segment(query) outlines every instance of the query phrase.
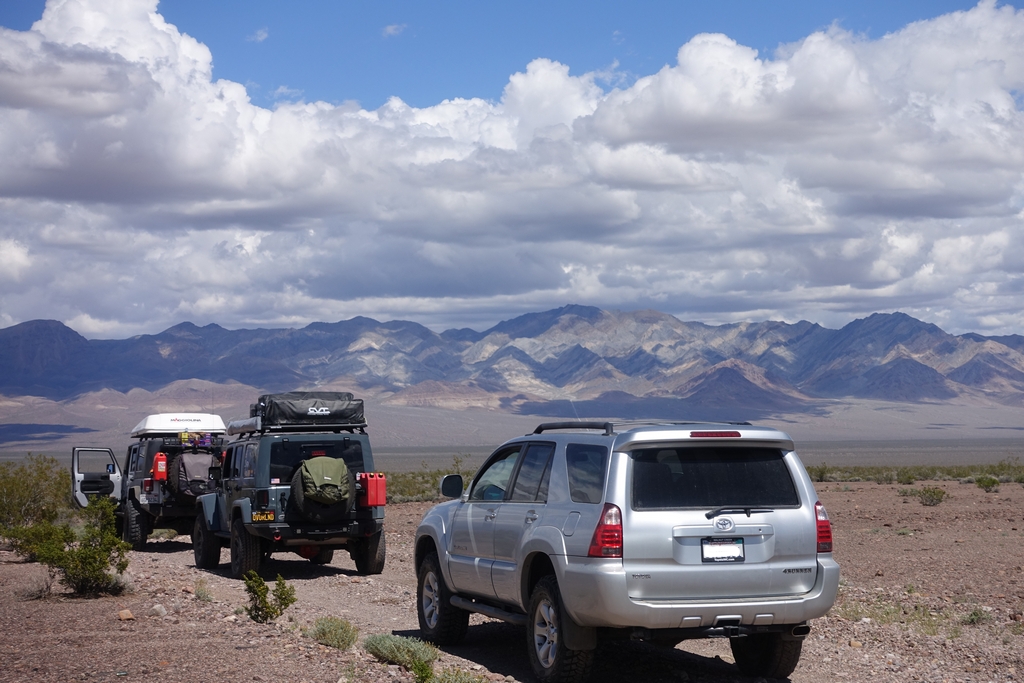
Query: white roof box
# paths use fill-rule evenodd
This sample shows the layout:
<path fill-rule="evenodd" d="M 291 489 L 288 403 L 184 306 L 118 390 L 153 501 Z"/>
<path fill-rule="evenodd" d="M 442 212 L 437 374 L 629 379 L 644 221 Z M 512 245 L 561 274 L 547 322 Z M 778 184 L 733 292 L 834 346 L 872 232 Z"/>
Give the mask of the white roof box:
<path fill-rule="evenodd" d="M 147 416 L 131 432 L 131 437 L 137 437 L 164 434 L 179 434 L 185 432 L 197 432 L 217 434 L 222 434 L 226 432 L 226 427 L 221 417 L 214 414 L 192 413 L 165 413 Z"/>

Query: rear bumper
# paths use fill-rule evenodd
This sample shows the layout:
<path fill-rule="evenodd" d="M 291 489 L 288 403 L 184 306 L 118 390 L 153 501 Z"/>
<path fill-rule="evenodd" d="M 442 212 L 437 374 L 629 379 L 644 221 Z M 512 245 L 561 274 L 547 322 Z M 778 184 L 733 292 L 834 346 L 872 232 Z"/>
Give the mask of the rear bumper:
<path fill-rule="evenodd" d="M 818 556 L 818 571 L 815 584 L 809 592 L 800 595 L 749 599 L 701 600 L 651 600 L 633 599 L 628 596 L 625 573 L 621 561 L 578 557 L 562 557 L 555 569 L 560 573 L 559 586 L 565 608 L 579 625 L 590 627 L 632 627 L 654 629 L 705 629 L 730 626 L 766 627 L 797 624 L 825 615 L 833 605 L 837 594 L 839 579 L 839 566 L 829 555 Z"/>
<path fill-rule="evenodd" d="M 313 545 L 342 546 L 347 544 L 349 540 L 365 538 L 374 534 L 382 529 L 382 520 L 358 520 L 339 525 L 325 525 L 321 526 L 311 525 L 267 524 L 249 524 L 248 529 L 251 534 L 267 540 L 279 547 L 302 546 Z"/>

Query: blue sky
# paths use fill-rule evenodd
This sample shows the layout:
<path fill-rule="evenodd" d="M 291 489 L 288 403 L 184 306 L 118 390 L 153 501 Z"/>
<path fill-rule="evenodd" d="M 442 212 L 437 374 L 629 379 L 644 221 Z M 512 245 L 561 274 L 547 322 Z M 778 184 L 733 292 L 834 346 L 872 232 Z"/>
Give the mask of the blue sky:
<path fill-rule="evenodd" d="M 38 318 L 58 319 L 94 339 L 155 332 L 185 320 L 234 328 L 292 326 L 353 316 L 416 320 L 434 328 L 483 327 L 522 313 L 577 303 L 624 310 L 651 308 L 707 323 L 804 319 L 835 327 L 878 311 L 901 310 L 954 332 L 1024 333 L 1024 11 L 1000 2 L 807 3 L 480 3 L 202 2 L 175 0 L 49 0 L 0 4 L 0 102 L 0 327 Z"/>
<path fill-rule="evenodd" d="M 373 110 L 395 95 L 414 107 L 425 107 L 453 97 L 499 99 L 507 77 L 540 56 L 570 65 L 572 73 L 604 71 L 617 64 L 617 78 L 627 80 L 652 73 L 674 60 L 678 47 L 700 32 L 721 32 L 769 57 L 780 44 L 796 41 L 835 22 L 847 30 L 876 38 L 914 21 L 974 6 L 963 0 L 829 2 L 741 0 L 674 2 L 642 0 L 631 3 L 599 1 L 577 2 L 368 2 L 249 0 L 161 0 L 158 9 L 169 22 L 205 44 L 213 51 L 214 76 L 245 84 L 254 100 L 265 105 L 281 99 L 323 100 L 336 103 L 352 99 Z M 0 25 L 25 30 L 41 16 L 45 1 L 18 0 L 0 4 Z"/>

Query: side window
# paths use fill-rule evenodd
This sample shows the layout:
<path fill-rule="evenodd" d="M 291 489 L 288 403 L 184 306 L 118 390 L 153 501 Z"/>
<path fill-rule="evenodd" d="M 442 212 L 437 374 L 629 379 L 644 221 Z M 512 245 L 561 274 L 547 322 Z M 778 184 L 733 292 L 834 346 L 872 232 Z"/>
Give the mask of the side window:
<path fill-rule="evenodd" d="M 566 461 L 571 500 L 580 503 L 598 503 L 602 502 L 608 453 L 608 449 L 603 446 L 587 444 L 568 444 L 566 448 Z"/>
<path fill-rule="evenodd" d="M 241 463 L 241 474 L 242 478 L 250 479 L 255 478 L 255 469 L 258 444 L 251 443 L 246 446 L 244 456 Z"/>
<path fill-rule="evenodd" d="M 551 459 L 555 447 L 553 443 L 534 443 L 529 445 L 522 459 L 513 489 L 511 500 L 529 502 L 535 501 L 546 502 Z"/>
<path fill-rule="evenodd" d="M 521 448 L 521 444 L 500 453 L 489 462 L 477 477 L 469 497 L 469 501 L 500 501 L 504 499 L 505 495 L 517 457 Z"/>
<path fill-rule="evenodd" d="M 240 456 L 243 450 L 244 446 L 237 445 L 228 449 L 225 466 L 225 477 L 230 478 L 237 478 L 239 475 L 239 464 Z"/>

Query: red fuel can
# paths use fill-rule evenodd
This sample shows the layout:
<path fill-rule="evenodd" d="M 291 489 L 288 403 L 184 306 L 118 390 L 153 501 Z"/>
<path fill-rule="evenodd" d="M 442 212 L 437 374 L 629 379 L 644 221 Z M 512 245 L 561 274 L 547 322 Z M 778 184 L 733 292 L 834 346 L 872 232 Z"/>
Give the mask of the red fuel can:
<path fill-rule="evenodd" d="M 358 474 L 358 480 L 361 489 L 358 498 L 358 503 L 360 507 L 369 507 L 384 506 L 386 503 L 386 477 L 384 473 L 369 473 L 363 472 Z"/>
<path fill-rule="evenodd" d="M 167 481 L 167 455 L 161 451 L 155 454 L 153 462 L 153 479 L 157 481 Z"/>

